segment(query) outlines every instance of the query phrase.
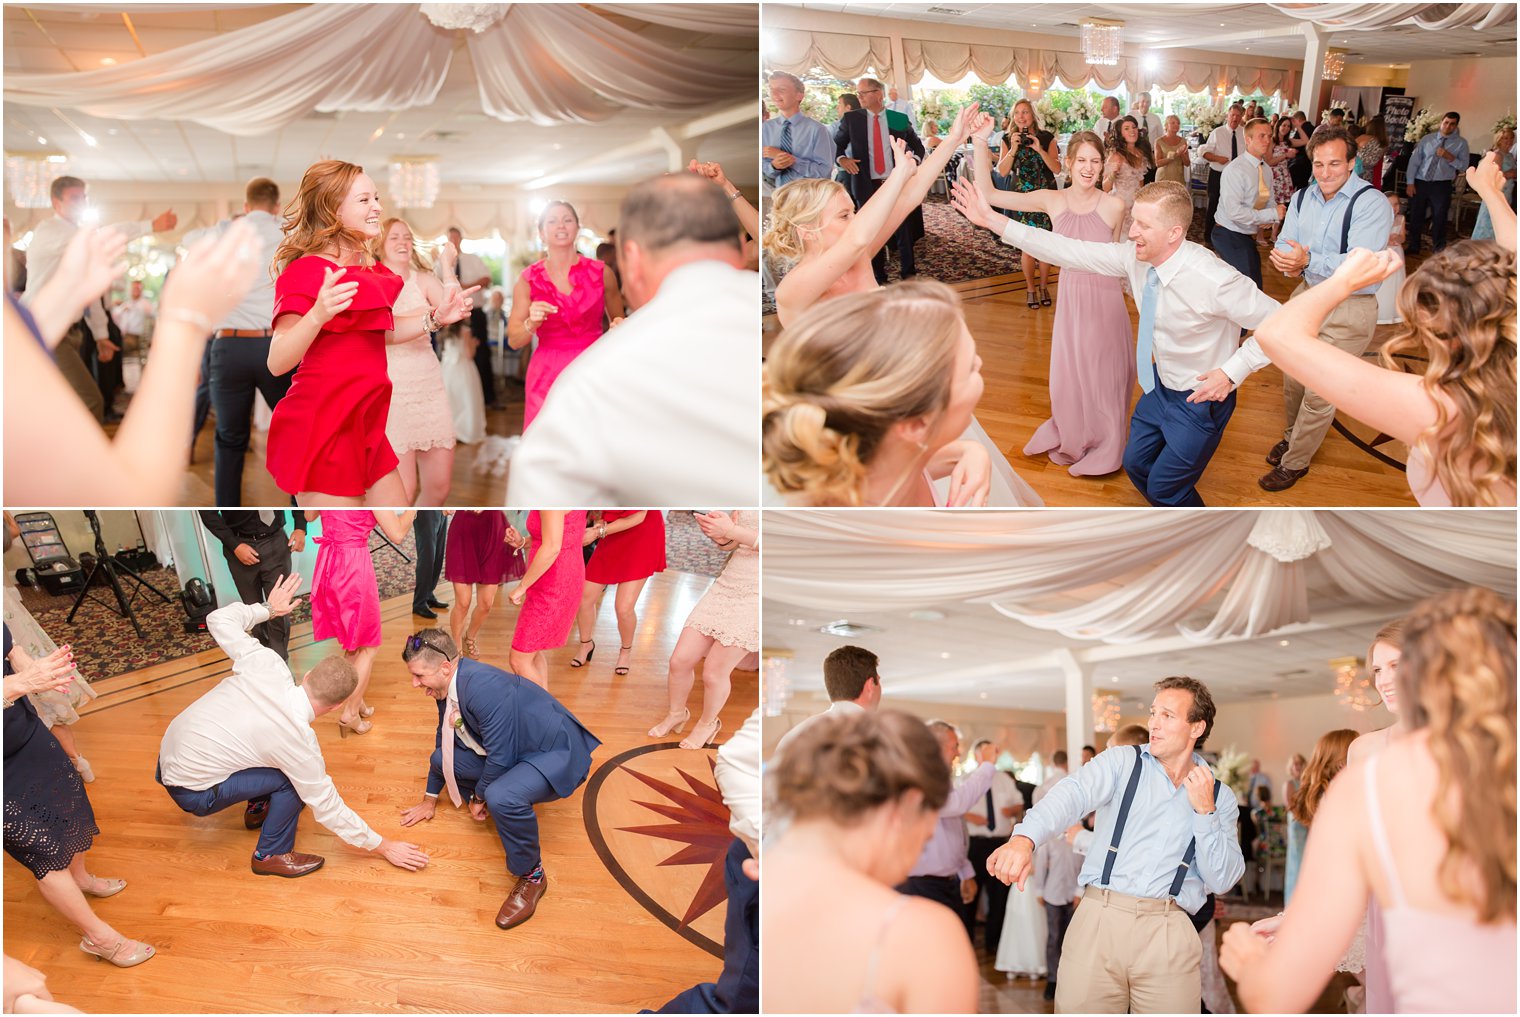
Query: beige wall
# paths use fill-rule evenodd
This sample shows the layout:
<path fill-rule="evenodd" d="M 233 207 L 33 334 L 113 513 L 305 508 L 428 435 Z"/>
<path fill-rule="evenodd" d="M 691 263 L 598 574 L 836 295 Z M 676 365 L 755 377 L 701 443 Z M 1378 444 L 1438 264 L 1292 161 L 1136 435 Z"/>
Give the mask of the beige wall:
<path fill-rule="evenodd" d="M 1385 65 L 1367 64 L 1347 64 L 1338 80 L 1334 84 L 1347 86 L 1368 87 L 1376 86 L 1385 87 L 1405 87 L 1409 73 L 1408 68 L 1391 68 Z"/>
<path fill-rule="evenodd" d="M 1492 142 L 1490 127 L 1501 116 L 1516 109 L 1516 57 L 1417 61 L 1411 63 L 1405 91 L 1416 98 L 1416 108 L 1428 106 L 1438 114 L 1451 110 L 1457 110 L 1462 116 L 1461 133 L 1475 153 L 1486 150 Z"/>

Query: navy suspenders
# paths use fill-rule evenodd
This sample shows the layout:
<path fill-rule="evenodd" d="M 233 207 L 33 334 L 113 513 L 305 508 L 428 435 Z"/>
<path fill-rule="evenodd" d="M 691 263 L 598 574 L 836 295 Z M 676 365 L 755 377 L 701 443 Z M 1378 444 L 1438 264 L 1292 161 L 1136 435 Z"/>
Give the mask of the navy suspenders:
<path fill-rule="evenodd" d="M 1142 751 L 1140 746 L 1135 745 L 1135 763 L 1122 798 L 1111 841 L 1104 864 L 1100 885 L 1108 886 L 1119 848 L 1120 842 L 1138 785 L 1142 766 Z M 1187 873 L 1193 862 L 1196 851 L 1196 838 L 1192 838 L 1170 886 L 1169 895 L 1174 898 L 1179 894 Z M 1213 788 L 1216 801 L 1221 783 L 1216 777 Z"/>
<path fill-rule="evenodd" d="M 1349 234 L 1352 223 L 1352 217 L 1355 204 L 1364 193 L 1378 190 L 1369 186 L 1357 190 L 1349 197 L 1347 209 L 1343 219 L 1340 249 L 1342 256 L 1348 252 Z M 1294 199 L 1295 211 L 1301 214 L 1303 200 L 1308 188 L 1306 187 L 1297 192 Z"/>

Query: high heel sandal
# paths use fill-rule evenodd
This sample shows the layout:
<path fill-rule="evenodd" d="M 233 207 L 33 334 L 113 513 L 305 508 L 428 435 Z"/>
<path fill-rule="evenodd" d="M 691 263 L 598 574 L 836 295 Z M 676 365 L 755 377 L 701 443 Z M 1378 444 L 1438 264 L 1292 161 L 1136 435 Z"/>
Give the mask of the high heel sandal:
<path fill-rule="evenodd" d="M 1039 302 L 1042 307 L 1048 307 L 1052 305 L 1052 300 L 1046 287 L 1042 285 L 1040 288 L 1040 300 Z"/>
<path fill-rule="evenodd" d="M 683 710 L 678 720 L 672 720 L 675 714 L 668 714 L 662 723 L 648 730 L 648 736 L 652 738 L 664 738 L 673 733 L 678 734 L 682 732 L 690 718 L 690 712 L 688 708 Z"/>
<path fill-rule="evenodd" d="M 721 718 L 715 718 L 711 728 L 702 739 L 698 741 L 698 734 L 702 729 L 700 724 L 693 728 L 692 734 L 679 743 L 679 747 L 685 749 L 700 749 L 713 742 L 721 727 Z"/>
<path fill-rule="evenodd" d="M 340 739 L 345 738 L 350 733 L 361 735 L 368 733 L 373 727 L 372 723 L 361 718 L 356 720 L 353 724 L 346 723 L 341 718 L 337 721 L 340 732 Z"/>
<path fill-rule="evenodd" d="M 1036 310 L 1040 305 L 1034 286 L 1030 286 L 1027 295 L 1027 308 L 1030 310 Z"/>
<path fill-rule="evenodd" d="M 367 703 L 361 706 L 359 713 L 361 718 L 367 719 L 375 714 L 375 708 Z"/>
<path fill-rule="evenodd" d="M 155 955 L 155 947 L 122 936 L 114 946 L 108 950 L 95 944 L 86 936 L 80 940 L 80 949 L 84 952 L 123 968 L 131 967 L 143 963 Z"/>
<path fill-rule="evenodd" d="M 586 653 L 583 658 L 578 656 L 572 659 L 569 666 L 572 668 L 581 668 L 591 661 L 596 645 L 594 640 L 580 640 L 580 645 L 583 649 L 589 642 L 592 651 Z"/>
<path fill-rule="evenodd" d="M 464 656 L 478 660 L 478 645 L 475 638 L 465 637 L 463 641 L 464 647 Z"/>
<path fill-rule="evenodd" d="M 84 893 L 97 898 L 108 898 L 121 892 L 127 887 L 127 882 L 123 879 L 106 879 L 99 877 L 91 877 L 97 880 L 97 886 L 103 886 L 103 889 L 92 889 L 81 886 L 80 890 Z"/>
<path fill-rule="evenodd" d="M 630 666 L 620 663 L 614 669 L 614 673 L 620 676 L 629 674 Z M 622 659 L 621 654 L 624 652 L 630 652 L 632 648 L 631 644 L 630 646 L 620 646 L 620 651 L 619 662 Z"/>

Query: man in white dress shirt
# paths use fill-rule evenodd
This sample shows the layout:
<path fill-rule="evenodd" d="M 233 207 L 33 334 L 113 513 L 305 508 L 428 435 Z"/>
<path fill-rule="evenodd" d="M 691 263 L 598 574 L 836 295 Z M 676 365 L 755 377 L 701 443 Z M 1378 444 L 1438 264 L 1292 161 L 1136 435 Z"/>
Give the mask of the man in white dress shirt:
<path fill-rule="evenodd" d="M 1269 121 L 1257 118 L 1244 125 L 1245 151 L 1225 167 L 1219 176 L 1218 206 L 1212 224 L 1212 246 L 1221 259 L 1262 288 L 1261 260 L 1256 241 L 1257 230 L 1281 220 L 1286 214 L 1287 205 L 1275 203 L 1272 195 L 1271 172 L 1264 161 L 1271 144 Z"/>
<path fill-rule="evenodd" d="M 1101 115 L 1097 120 L 1092 129 L 1102 140 L 1106 150 L 1109 142 L 1109 134 L 1114 124 L 1120 117 L 1121 106 L 1118 99 L 1113 96 L 1105 96 L 1100 105 Z"/>
<path fill-rule="evenodd" d="M 1131 480 L 1151 505 L 1203 506 L 1196 485 L 1220 440 L 1235 406 L 1235 388 L 1252 372 L 1270 363 L 1253 338 L 1240 344 L 1239 329 L 1256 327 L 1279 305 L 1215 255 L 1185 239 L 1192 214 L 1192 199 L 1184 185 L 1163 180 L 1142 187 L 1136 197 L 1128 244 L 1084 242 L 1025 226 L 995 212 L 969 182 L 959 181 L 954 192 L 955 207 L 972 222 L 993 230 L 1006 242 L 1054 265 L 1128 279 L 1141 310 L 1137 337 L 1137 371 L 1143 394 L 1135 407 L 1123 464 Z"/>
<path fill-rule="evenodd" d="M 1010 837 L 1016 820 L 1023 815 L 1023 799 L 1014 777 L 1003 770 L 994 770 L 991 785 L 980 802 L 974 804 L 964 817 L 969 837 L 968 858 L 974 870 L 979 894 L 985 893 L 988 902 L 983 934 L 985 947 L 991 956 L 996 957 L 1004 923 L 1009 891 L 1008 886 L 990 875 L 986 868 L 987 858 Z M 983 738 L 973 745 L 973 757 L 979 763 L 995 763 L 1002 754 L 1001 746 Z M 968 925 L 973 925 L 977 907 L 974 899 L 967 913 Z M 974 929 L 967 930 L 974 942 Z"/>
<path fill-rule="evenodd" d="M 1243 126 L 1244 114 L 1243 106 L 1238 102 L 1229 107 L 1226 122 L 1213 130 L 1205 144 L 1199 149 L 1199 153 L 1209 164 L 1207 187 L 1207 222 L 1211 224 L 1215 222 L 1220 196 L 1221 174 L 1224 168 L 1247 149 Z"/>
<path fill-rule="evenodd" d="M 911 100 L 899 98 L 899 90 L 894 86 L 889 88 L 887 107 L 903 114 L 909 118 L 910 122 L 917 123 L 914 115 L 913 104 Z"/>
<path fill-rule="evenodd" d="M 325 864 L 321 856 L 293 852 L 299 813 L 309 804 L 318 822 L 351 846 L 379 854 L 398 867 L 416 871 L 427 864 L 428 858 L 416 845 L 382 838 L 344 803 L 327 771 L 311 721 L 340 707 L 358 682 L 353 666 L 337 655 L 323 659 L 296 683 L 284 659 L 248 634 L 251 627 L 291 613 L 302 577 L 293 574 L 273 589 L 264 605 L 229 604 L 208 615 L 207 629 L 230 659 L 232 673 L 173 720 L 165 732 L 159 754 L 157 780 L 182 810 L 203 817 L 246 801 L 245 826 L 261 830 L 251 863 L 253 873 L 291 878 L 307 875 Z"/>
<path fill-rule="evenodd" d="M 152 299 L 144 295 L 142 280 L 132 280 L 130 288 L 130 296 L 112 309 L 111 316 L 123 335 L 125 352 L 141 349 L 141 343 L 151 335 L 155 309 Z"/>
<path fill-rule="evenodd" d="M 1141 92 L 1133 100 L 1131 113 L 1136 119 L 1141 133 L 1140 137 L 1151 153 L 1151 165 L 1147 170 L 1142 182 L 1149 183 L 1155 179 L 1155 148 L 1157 140 L 1163 135 L 1163 123 L 1160 115 L 1150 112 L 1151 98 L 1149 92 Z"/>
<path fill-rule="evenodd" d="M 834 650 L 825 659 L 823 665 L 824 684 L 832 704 L 827 711 L 804 719 L 785 734 L 777 744 L 774 755 L 778 754 L 808 726 L 825 718 L 837 717 L 877 709 L 882 697 L 881 679 L 878 672 L 879 662 L 877 655 L 861 647 L 847 645 Z"/>
<path fill-rule="evenodd" d="M 619 236 L 624 288 L 637 310 L 577 358 L 558 378 L 511 462 L 507 504 L 629 506 L 758 504 L 760 364 L 754 355 L 759 333 L 759 275 L 744 270 L 739 222 L 724 191 L 710 181 L 686 172 L 647 179 L 633 188 L 621 206 Z"/>
<path fill-rule="evenodd" d="M 61 175 L 51 183 L 50 194 L 54 215 L 36 224 L 27 253 L 27 284 L 21 300 L 29 304 L 55 272 L 65 249 L 88 212 L 87 185 L 82 179 Z M 55 361 L 68 382 L 97 420 L 103 420 L 107 409 L 101 391 L 85 362 L 87 358 L 83 356 L 84 328 L 77 326 L 71 328 L 54 350 Z M 109 338 L 106 311 L 99 301 L 92 301 L 85 309 L 82 324 L 87 327 L 102 360 L 109 360 L 115 349 Z M 129 241 L 148 234 L 172 230 L 178 222 L 173 210 L 167 210 L 151 221 L 118 223 L 110 227 L 124 234 Z"/>

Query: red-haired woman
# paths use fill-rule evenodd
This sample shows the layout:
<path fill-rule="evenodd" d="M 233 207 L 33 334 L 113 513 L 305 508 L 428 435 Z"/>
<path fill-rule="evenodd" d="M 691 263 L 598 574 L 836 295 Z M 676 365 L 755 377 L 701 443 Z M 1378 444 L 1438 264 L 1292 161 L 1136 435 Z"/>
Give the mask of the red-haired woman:
<path fill-rule="evenodd" d="M 304 506 L 400 505 L 408 501 L 385 430 L 391 395 L 385 346 L 409 341 L 468 315 L 472 291 L 447 286 L 443 302 L 434 313 L 422 308 L 397 317 L 392 309 L 403 287 L 403 279 L 371 258 L 369 243 L 380 236 L 381 206 L 376 186 L 357 164 L 325 159 L 307 168 L 297 195 L 285 212 L 285 238 L 274 257 L 278 273 L 269 366 L 276 375 L 296 369 L 294 381 L 272 417 L 266 463 L 277 484 Z"/>

